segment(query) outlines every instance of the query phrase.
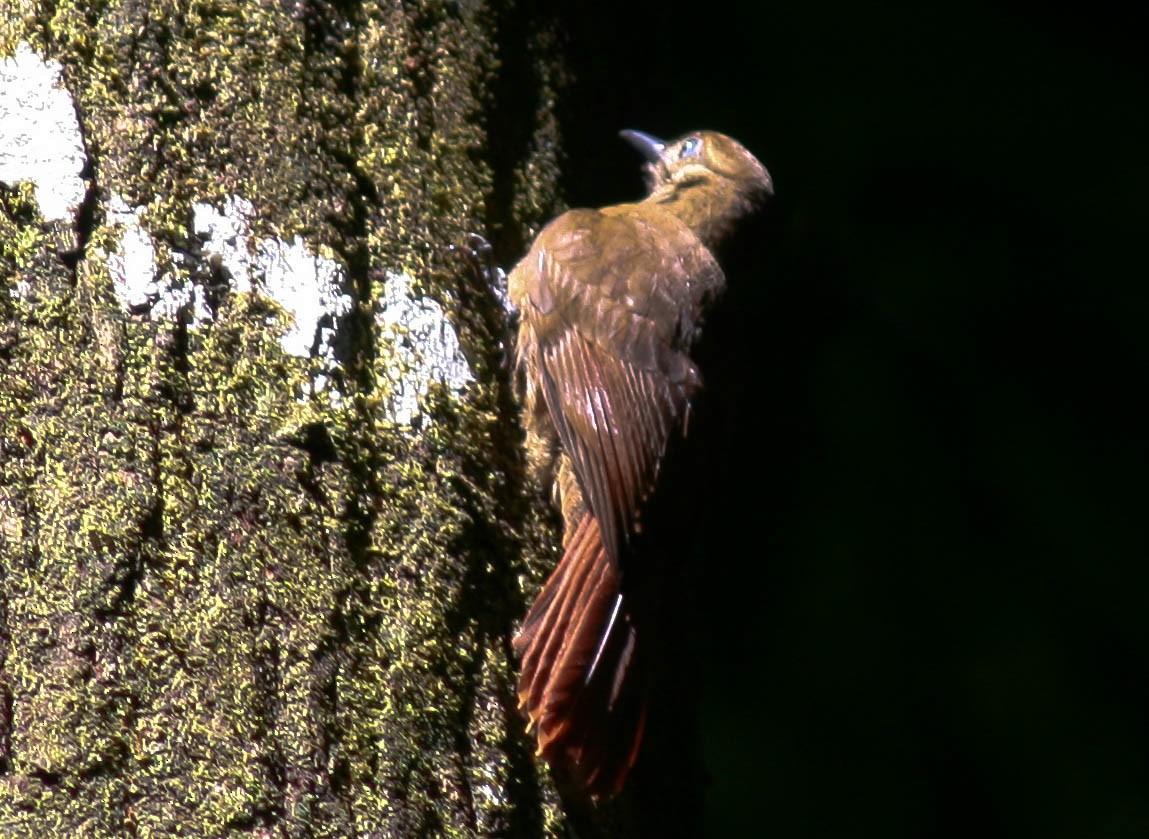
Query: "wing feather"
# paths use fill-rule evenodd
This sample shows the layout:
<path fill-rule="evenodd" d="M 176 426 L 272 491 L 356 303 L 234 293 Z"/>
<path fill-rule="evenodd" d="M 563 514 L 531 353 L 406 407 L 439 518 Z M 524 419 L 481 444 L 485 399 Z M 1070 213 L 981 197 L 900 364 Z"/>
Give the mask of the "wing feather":
<path fill-rule="evenodd" d="M 687 354 L 704 293 L 719 288 L 722 278 L 718 265 L 688 229 L 674 227 L 674 220 L 647 218 L 636 212 L 573 211 L 561 217 L 536 239 L 537 257 L 525 261 L 537 269 L 524 290 L 525 316 L 533 334 L 530 350 L 546 408 L 601 532 L 607 556 L 617 563 L 622 544 L 638 526 L 641 505 L 650 494 L 671 433 L 682 425 L 698 376 Z M 656 221 L 670 228 L 652 231 Z"/>

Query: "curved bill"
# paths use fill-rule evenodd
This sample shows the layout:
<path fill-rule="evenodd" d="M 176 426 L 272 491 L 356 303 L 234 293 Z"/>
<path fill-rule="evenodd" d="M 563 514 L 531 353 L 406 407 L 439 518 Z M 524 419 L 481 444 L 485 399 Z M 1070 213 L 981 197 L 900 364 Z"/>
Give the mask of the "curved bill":
<path fill-rule="evenodd" d="M 657 138 L 639 131 L 627 129 L 620 131 L 620 136 L 637 149 L 647 161 L 652 162 L 657 161 L 666 147 L 666 143 Z"/>

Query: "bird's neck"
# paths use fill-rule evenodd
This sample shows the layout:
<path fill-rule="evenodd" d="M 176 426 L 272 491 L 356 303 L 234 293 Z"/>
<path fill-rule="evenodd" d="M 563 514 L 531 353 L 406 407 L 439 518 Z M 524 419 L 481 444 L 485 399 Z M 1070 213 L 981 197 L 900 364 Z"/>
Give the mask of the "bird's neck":
<path fill-rule="evenodd" d="M 695 181 L 683 184 L 668 183 L 659 186 L 646 200 L 672 213 L 691 229 L 709 249 L 721 242 L 729 232 L 736 220 L 750 210 L 753 202 L 732 183 L 725 179 L 717 180 Z"/>

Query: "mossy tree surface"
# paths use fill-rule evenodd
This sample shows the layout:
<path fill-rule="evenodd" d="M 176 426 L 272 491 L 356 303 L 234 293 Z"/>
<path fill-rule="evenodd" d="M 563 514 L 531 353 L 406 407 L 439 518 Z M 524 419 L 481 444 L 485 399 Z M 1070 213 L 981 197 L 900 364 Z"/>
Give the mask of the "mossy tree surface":
<path fill-rule="evenodd" d="M 507 259 L 553 210 L 556 176 L 551 25 L 522 7 L 504 11 L 470 3 L 61 2 L 1 0 L 0 56 L 24 43 L 61 65 L 87 147 L 89 196 L 75 226 L 43 221 L 28 185 L 0 186 L 0 833 L 6 836 L 274 836 L 539 835 L 561 830 L 561 805 L 534 763 L 514 710 L 510 633 L 549 563 L 537 496 L 522 485 L 517 430 L 501 357 L 498 301 L 443 249 L 469 230 L 486 230 Z M 250 200 L 259 235 L 303 242 L 338 263 L 354 308 L 340 329 L 337 381 L 315 394 L 316 361 L 284 352 L 285 312 L 257 287 L 218 295 L 209 323 L 129 311 L 115 295 L 107 259 L 122 234 L 107 212 L 113 194 L 143 212 L 161 282 L 197 272 L 210 277 L 188 227 L 192 204 Z M 414 277 L 417 293 L 439 301 L 458 330 L 474 380 L 463 393 L 433 387 L 414 426 L 390 421 L 385 409 L 396 354 L 371 314 L 388 275 Z"/>

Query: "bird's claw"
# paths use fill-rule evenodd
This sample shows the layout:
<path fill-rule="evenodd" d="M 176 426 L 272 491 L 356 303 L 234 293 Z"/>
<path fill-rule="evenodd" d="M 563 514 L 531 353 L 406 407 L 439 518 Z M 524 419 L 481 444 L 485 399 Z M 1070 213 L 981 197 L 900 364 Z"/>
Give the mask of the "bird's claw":
<path fill-rule="evenodd" d="M 463 244 L 450 244 L 447 251 L 461 254 L 467 262 L 476 278 L 493 292 L 507 315 L 517 315 L 517 309 L 510 300 L 508 295 L 506 273 L 494 263 L 493 248 L 483 235 L 473 232 L 467 232 Z"/>

